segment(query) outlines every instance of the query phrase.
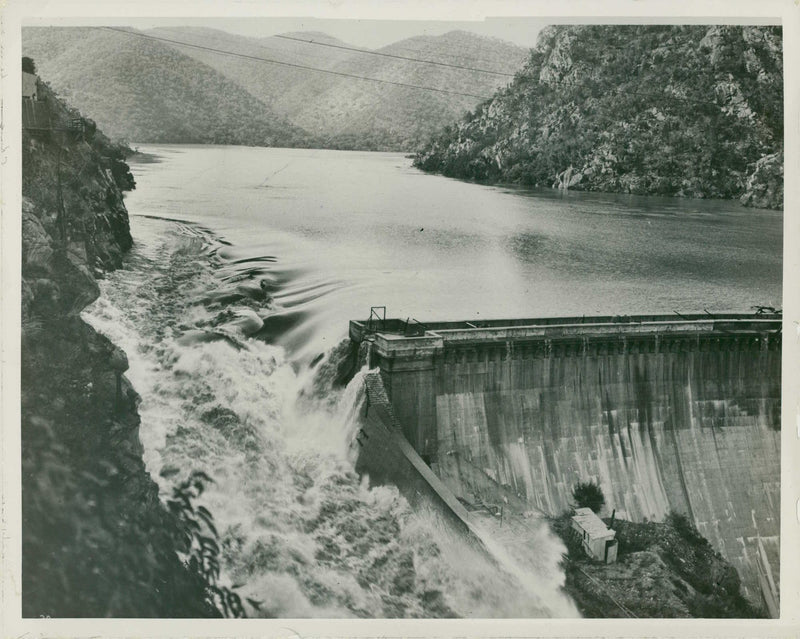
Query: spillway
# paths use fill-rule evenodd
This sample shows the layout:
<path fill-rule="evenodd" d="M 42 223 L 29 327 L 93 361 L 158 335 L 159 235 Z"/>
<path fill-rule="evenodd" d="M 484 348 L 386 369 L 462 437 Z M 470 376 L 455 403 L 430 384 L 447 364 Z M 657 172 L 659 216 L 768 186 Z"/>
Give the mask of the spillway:
<path fill-rule="evenodd" d="M 396 428 L 427 468 L 417 472 L 405 465 L 400 481 L 427 484 L 424 473 L 431 473 L 445 491 L 464 502 L 519 499 L 529 507 L 555 516 L 571 506 L 571 490 L 579 481 L 598 481 L 604 491 L 608 512 L 635 521 L 662 520 L 671 510 L 687 514 L 716 550 L 738 569 L 744 595 L 774 615 L 778 611 L 780 500 L 781 323 L 780 315 L 730 314 L 527 319 L 423 323 L 386 319 L 350 322 L 350 336 L 353 343 L 371 342 L 370 365 L 378 367 Z M 385 453 L 373 466 L 387 469 Z M 367 452 L 361 466 L 370 467 Z"/>

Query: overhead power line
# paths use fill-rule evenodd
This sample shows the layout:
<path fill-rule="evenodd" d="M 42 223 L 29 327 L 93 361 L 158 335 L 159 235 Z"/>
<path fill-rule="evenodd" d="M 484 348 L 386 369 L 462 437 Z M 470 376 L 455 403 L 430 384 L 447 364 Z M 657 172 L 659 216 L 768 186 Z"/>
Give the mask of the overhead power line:
<path fill-rule="evenodd" d="M 354 47 L 303 39 L 285 35 L 274 35 L 271 37 L 287 40 L 350 51 L 365 54 L 434 65 L 439 66 L 470 71 L 497 75 L 507 77 L 514 77 L 513 73 L 502 72 L 448 63 L 428 60 L 403 56 L 377 51 L 361 49 Z"/>
<path fill-rule="evenodd" d="M 483 100 L 489 100 L 497 96 L 488 96 L 386 80 L 374 78 L 282 61 L 201 45 L 166 38 L 120 28 L 106 26 L 101 28 L 128 35 L 211 52 L 229 56 L 252 60 L 283 66 L 349 78 L 389 85 L 461 96 L 477 98 Z M 650 98 L 661 99 L 719 107 L 716 103 L 708 101 L 672 95 L 666 93 L 656 94 L 634 91 L 618 87 L 615 91 Z M 560 86 L 571 86 L 570 82 L 560 81 L 548 81 L 540 78 L 536 81 L 541 85 Z"/>
<path fill-rule="evenodd" d="M 457 53 L 441 51 L 440 55 L 453 59 L 464 61 L 471 60 L 469 61 L 484 63 L 494 64 L 498 61 L 484 57 L 472 56 L 462 53 L 455 54 Z M 393 50 L 407 51 L 416 54 L 420 52 L 420 48 L 405 47 L 399 46 L 395 43 L 390 45 Z M 520 48 L 527 52 L 524 54 L 526 58 L 531 47 L 522 47 Z M 481 49 L 482 52 L 485 49 Z"/>
<path fill-rule="evenodd" d="M 389 85 L 461 96 L 476 98 L 483 100 L 491 99 L 491 96 L 480 95 L 432 87 L 429 87 L 373 78 L 315 67 L 270 59 L 206 46 L 179 41 L 114 27 L 101 27 L 104 29 L 121 33 L 131 36 L 207 51 L 229 56 L 258 61 L 332 75 Z"/>

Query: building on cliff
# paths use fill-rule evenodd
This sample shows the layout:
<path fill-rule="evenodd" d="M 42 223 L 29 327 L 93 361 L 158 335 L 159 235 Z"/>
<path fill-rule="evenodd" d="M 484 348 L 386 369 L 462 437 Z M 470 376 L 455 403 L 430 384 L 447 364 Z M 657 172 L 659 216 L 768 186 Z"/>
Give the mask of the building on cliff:
<path fill-rule="evenodd" d="M 49 103 L 43 97 L 40 88 L 40 80 L 36 74 L 22 72 L 22 126 L 23 130 L 33 133 L 49 132 L 52 128 Z"/>
<path fill-rule="evenodd" d="M 615 531 L 606 527 L 603 521 L 589 508 L 577 508 L 571 522 L 572 529 L 580 536 L 583 548 L 589 557 L 609 563 L 613 563 L 617 560 L 618 541 L 615 537 Z"/>
<path fill-rule="evenodd" d="M 39 80 L 36 74 L 26 72 L 22 72 L 22 97 L 25 98 L 34 100 L 38 100 L 38 84 Z"/>

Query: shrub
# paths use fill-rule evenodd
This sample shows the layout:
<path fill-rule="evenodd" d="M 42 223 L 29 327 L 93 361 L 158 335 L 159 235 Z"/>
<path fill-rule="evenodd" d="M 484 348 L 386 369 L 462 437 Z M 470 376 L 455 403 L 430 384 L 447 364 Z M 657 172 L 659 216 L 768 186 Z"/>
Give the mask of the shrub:
<path fill-rule="evenodd" d="M 695 547 L 703 547 L 708 545 L 708 541 L 702 535 L 686 515 L 671 510 L 665 519 L 678 533 L 686 542 Z"/>
<path fill-rule="evenodd" d="M 577 507 L 581 508 L 586 507 L 590 508 L 593 512 L 598 513 L 602 508 L 605 503 L 605 498 L 601 488 L 597 483 L 591 482 L 584 482 L 576 485 L 573 490 L 572 495 Z"/>
<path fill-rule="evenodd" d="M 238 594 L 226 586 L 219 584 L 220 566 L 219 536 L 211 514 L 204 506 L 195 506 L 194 501 L 200 497 L 205 489 L 206 484 L 213 481 L 205 472 L 195 470 L 183 481 L 174 488 L 172 498 L 167 501 L 167 506 L 177 522 L 173 534 L 178 546 L 183 552 L 186 566 L 200 588 L 205 591 L 206 603 L 225 617 L 241 618 L 246 616 L 241 600 Z"/>

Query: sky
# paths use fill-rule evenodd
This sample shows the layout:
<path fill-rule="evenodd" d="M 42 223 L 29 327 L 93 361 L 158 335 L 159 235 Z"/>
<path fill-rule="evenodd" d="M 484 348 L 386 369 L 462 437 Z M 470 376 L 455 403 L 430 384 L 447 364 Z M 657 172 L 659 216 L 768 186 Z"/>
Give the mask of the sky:
<path fill-rule="evenodd" d="M 289 32 L 308 31 L 322 32 L 355 46 L 376 49 L 409 37 L 424 35 L 439 35 L 455 30 L 469 31 L 479 35 L 498 38 L 528 48 L 535 46 L 540 29 L 549 24 L 600 22 L 611 23 L 775 23 L 774 19 L 733 16 L 713 18 L 678 18 L 673 16 L 609 18 L 521 16 L 501 17 L 482 16 L 468 21 L 466 11 L 462 20 L 422 19 L 424 20 L 330 18 L 293 16 L 203 17 L 134 17 L 129 15 L 114 17 L 27 18 L 23 24 L 31 26 L 41 25 L 86 26 L 129 26 L 139 29 L 169 26 L 197 26 L 214 28 L 251 37 L 262 37 Z"/>
<path fill-rule="evenodd" d="M 324 32 L 349 44 L 370 48 L 379 48 L 406 38 L 422 35 L 439 35 L 455 30 L 469 31 L 484 36 L 499 38 L 524 47 L 534 47 L 539 32 L 546 23 L 542 18 L 528 17 L 498 18 L 470 21 L 326 19 L 310 17 L 182 18 L 109 18 L 101 20 L 94 18 L 61 21 L 50 19 L 45 22 L 51 25 L 90 25 L 99 24 L 119 26 L 132 26 L 139 29 L 146 29 L 159 26 L 204 26 L 252 37 L 263 37 L 287 32 L 306 31 Z M 38 21 L 25 21 L 32 26 Z"/>
<path fill-rule="evenodd" d="M 372 48 L 378 48 L 406 38 L 421 35 L 439 35 L 455 30 L 471 31 L 480 35 L 500 38 L 525 47 L 534 47 L 537 35 L 544 23 L 540 18 L 498 18 L 479 21 L 417 21 L 395 20 L 344 20 L 308 18 L 263 19 L 263 24 L 256 20 L 240 20 L 228 19 L 223 22 L 232 22 L 223 29 L 246 35 L 268 35 L 289 31 L 321 31 L 352 44 Z"/>

